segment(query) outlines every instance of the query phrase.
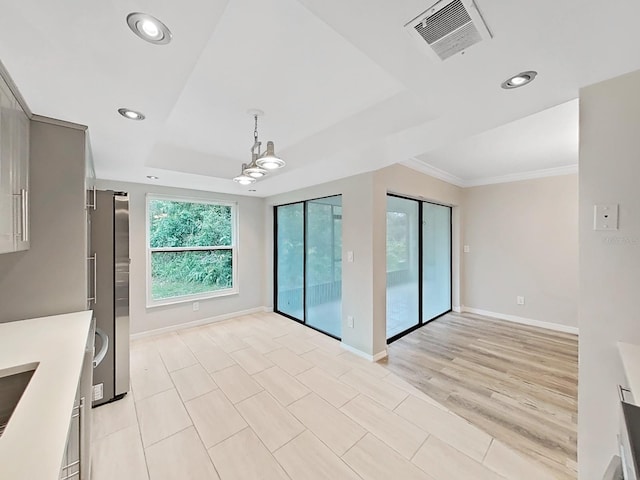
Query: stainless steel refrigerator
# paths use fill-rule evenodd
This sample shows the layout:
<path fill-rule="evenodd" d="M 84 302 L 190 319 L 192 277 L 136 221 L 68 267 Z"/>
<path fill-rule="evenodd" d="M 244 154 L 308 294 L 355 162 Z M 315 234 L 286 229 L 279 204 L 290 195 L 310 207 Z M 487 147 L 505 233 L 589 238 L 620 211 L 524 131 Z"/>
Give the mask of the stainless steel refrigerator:
<path fill-rule="evenodd" d="M 89 207 L 88 228 L 90 250 L 89 287 L 89 308 L 93 310 L 96 323 L 96 334 L 93 379 L 93 406 L 97 406 L 123 397 L 129 390 L 129 201 L 127 193 L 122 192 L 93 190 L 89 195 L 93 199 Z"/>

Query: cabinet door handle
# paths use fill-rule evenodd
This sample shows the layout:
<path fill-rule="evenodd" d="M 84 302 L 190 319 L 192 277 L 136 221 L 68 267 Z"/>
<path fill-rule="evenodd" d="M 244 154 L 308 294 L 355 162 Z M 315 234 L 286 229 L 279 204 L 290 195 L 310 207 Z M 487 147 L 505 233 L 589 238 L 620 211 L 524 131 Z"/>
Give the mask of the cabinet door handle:
<path fill-rule="evenodd" d="M 28 213 L 29 209 L 29 201 L 28 190 L 24 189 L 20 189 L 21 203 L 21 210 L 22 232 L 22 242 L 29 242 L 29 217 Z"/>
<path fill-rule="evenodd" d="M 621 385 L 618 385 L 618 392 L 620 401 L 624 403 L 629 403 L 629 401 L 624 397 L 626 397 L 625 393 L 632 394 L 631 390 L 628 388 Z"/>
<path fill-rule="evenodd" d="M 78 472 L 80 475 L 81 479 L 83 475 L 83 470 L 87 464 L 86 459 L 87 452 L 85 452 L 85 436 L 86 424 L 85 397 L 81 397 L 79 403 L 79 447 L 78 445 L 79 453 L 79 467 Z"/>
<path fill-rule="evenodd" d="M 79 470 L 75 472 L 67 475 L 61 478 L 60 480 L 69 480 L 75 477 L 80 477 L 80 470 Z M 79 460 L 77 461 L 72 463 L 64 467 L 61 469 L 66 471 L 71 468 L 75 466 L 80 466 L 80 462 Z"/>
<path fill-rule="evenodd" d="M 94 185 L 91 190 L 87 191 L 88 195 L 88 197 L 92 200 L 88 200 L 86 206 L 87 208 L 91 209 L 96 210 L 96 189 L 95 185 Z"/>
<path fill-rule="evenodd" d="M 15 237 L 19 236 L 22 242 L 29 242 L 29 232 L 28 209 L 29 205 L 28 196 L 28 190 L 22 188 L 19 193 L 13 194 L 14 197 L 20 196 L 20 233 L 15 233 Z"/>

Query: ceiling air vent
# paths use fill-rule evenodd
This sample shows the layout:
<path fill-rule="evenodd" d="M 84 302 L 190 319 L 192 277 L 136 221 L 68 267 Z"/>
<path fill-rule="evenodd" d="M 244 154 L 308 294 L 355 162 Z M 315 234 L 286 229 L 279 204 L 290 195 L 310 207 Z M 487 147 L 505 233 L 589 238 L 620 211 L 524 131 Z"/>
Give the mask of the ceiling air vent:
<path fill-rule="evenodd" d="M 408 32 L 424 46 L 428 46 L 428 51 L 442 60 L 446 59 L 465 50 L 471 46 L 485 39 L 490 39 L 491 35 L 482 18 L 473 0 L 442 0 L 404 25 Z"/>

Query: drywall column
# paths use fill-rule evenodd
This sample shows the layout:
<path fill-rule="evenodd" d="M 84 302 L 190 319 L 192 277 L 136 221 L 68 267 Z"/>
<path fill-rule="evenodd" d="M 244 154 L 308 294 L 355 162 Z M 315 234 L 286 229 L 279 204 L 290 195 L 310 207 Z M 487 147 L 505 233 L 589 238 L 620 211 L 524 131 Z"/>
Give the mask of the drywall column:
<path fill-rule="evenodd" d="M 30 144 L 30 203 L 31 245 L 28 251 L 0 255 L 0 322 L 79 311 L 86 309 L 86 249 L 85 182 L 85 130 L 37 121 L 31 121 Z"/>
<path fill-rule="evenodd" d="M 372 278 L 372 342 L 374 359 L 379 359 L 386 356 L 387 348 L 386 321 L 386 277 L 387 273 L 386 240 L 387 192 L 385 177 L 376 172 L 372 184 L 371 221 L 370 227 L 372 238 L 371 274 Z"/>
<path fill-rule="evenodd" d="M 343 234 L 342 297 L 342 343 L 367 355 L 372 356 L 387 349 L 374 345 L 375 314 L 376 314 L 374 286 L 378 283 L 374 272 L 375 243 L 374 230 L 375 222 L 373 204 L 374 198 L 372 173 L 353 177 L 354 182 L 349 189 L 345 189 L 342 198 L 343 204 L 342 230 Z M 348 316 L 354 316 L 354 327 L 350 329 L 346 320 Z M 353 262 L 344 261 L 348 258 L 348 252 L 353 252 Z"/>
<path fill-rule="evenodd" d="M 637 300 L 640 287 L 640 197 L 638 186 L 640 176 L 640 71 L 581 89 L 580 97 L 579 234 L 580 241 L 579 380 L 578 462 L 580 480 L 600 480 L 611 456 L 617 453 L 616 435 L 619 423 L 619 409 L 617 397 L 617 384 L 625 382 L 616 346 L 617 340 L 640 344 L 640 316 Z M 619 229 L 615 231 L 594 231 L 594 204 L 619 204 Z M 636 398 L 640 397 L 640 392 L 634 392 Z"/>

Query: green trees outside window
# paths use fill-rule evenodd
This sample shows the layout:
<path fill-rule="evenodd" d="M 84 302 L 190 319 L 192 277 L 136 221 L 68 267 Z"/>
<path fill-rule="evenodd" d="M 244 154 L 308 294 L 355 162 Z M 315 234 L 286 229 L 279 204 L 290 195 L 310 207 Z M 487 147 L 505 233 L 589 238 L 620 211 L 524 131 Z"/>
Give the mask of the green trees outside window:
<path fill-rule="evenodd" d="M 234 288 L 235 206 L 230 204 L 177 200 L 149 196 L 147 200 L 150 293 L 149 298 L 153 302 L 197 295 L 201 296 Z"/>

